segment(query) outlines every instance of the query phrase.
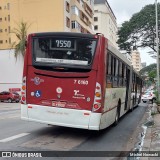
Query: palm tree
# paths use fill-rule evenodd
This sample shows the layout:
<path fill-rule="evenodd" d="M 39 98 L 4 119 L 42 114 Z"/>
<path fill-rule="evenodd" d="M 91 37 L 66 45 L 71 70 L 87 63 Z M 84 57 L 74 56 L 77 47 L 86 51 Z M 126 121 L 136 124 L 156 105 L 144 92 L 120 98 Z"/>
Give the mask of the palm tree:
<path fill-rule="evenodd" d="M 15 49 L 14 53 L 16 60 L 19 54 L 20 56 L 20 53 L 23 57 L 24 59 L 25 53 L 25 48 L 27 36 L 27 31 L 30 26 L 31 25 L 29 25 L 25 22 L 22 21 L 18 24 L 17 22 L 17 28 L 12 28 L 14 29 L 10 32 L 14 34 L 15 34 L 16 38 L 17 36 L 17 41 L 13 42 L 11 46 L 11 48 L 14 48 Z"/>

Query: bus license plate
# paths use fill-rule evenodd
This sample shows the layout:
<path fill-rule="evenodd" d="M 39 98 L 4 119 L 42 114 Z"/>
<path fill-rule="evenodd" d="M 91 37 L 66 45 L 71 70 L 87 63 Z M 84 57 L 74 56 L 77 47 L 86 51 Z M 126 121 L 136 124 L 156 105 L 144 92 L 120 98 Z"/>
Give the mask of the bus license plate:
<path fill-rule="evenodd" d="M 65 107 L 66 103 L 67 102 L 60 102 L 52 101 L 52 106 L 57 107 Z"/>

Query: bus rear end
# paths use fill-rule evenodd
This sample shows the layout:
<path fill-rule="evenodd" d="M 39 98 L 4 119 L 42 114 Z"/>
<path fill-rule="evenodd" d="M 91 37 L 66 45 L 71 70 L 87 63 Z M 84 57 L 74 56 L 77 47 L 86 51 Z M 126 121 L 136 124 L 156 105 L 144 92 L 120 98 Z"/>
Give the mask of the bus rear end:
<path fill-rule="evenodd" d="M 101 43 L 98 39 L 99 36 L 95 35 L 70 33 L 39 33 L 35 34 L 29 34 L 28 39 L 25 60 L 23 78 L 22 93 L 21 118 L 24 120 L 34 121 L 53 125 L 88 129 L 99 130 L 103 102 L 102 98 L 104 93 L 103 88 L 103 71 L 99 72 L 100 63 L 99 65 L 100 54 L 100 50 L 97 46 Z"/>

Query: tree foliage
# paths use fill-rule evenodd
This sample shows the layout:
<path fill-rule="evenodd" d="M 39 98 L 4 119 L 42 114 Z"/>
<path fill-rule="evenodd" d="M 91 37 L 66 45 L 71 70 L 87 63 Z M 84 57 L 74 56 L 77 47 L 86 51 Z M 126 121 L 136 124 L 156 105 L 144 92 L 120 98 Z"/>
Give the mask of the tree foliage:
<path fill-rule="evenodd" d="M 147 73 L 147 74 L 152 71 L 156 70 L 157 65 L 155 64 L 156 63 L 152 64 L 148 66 L 147 66 L 140 70 L 140 74 L 143 75 Z"/>
<path fill-rule="evenodd" d="M 125 50 L 129 52 L 133 49 L 138 49 L 136 48 L 141 47 L 143 48 L 148 47 L 154 51 L 156 51 L 156 32 L 155 27 L 156 23 L 155 10 L 155 5 L 153 4 L 145 6 L 140 12 L 139 12 L 133 15 L 129 21 L 125 21 L 122 25 L 122 26 L 118 32 L 119 37 L 118 44 L 121 50 Z M 158 11 L 160 11 L 160 5 L 158 2 Z M 158 16 L 158 19 L 160 19 L 160 13 Z M 160 27 L 160 24 L 159 25 Z"/>
<path fill-rule="evenodd" d="M 147 66 L 140 70 L 140 75 L 145 79 L 147 79 L 146 84 L 150 85 L 154 83 L 155 83 L 155 79 L 157 76 L 157 65 L 156 64 L 152 64 L 148 66 Z"/>
<path fill-rule="evenodd" d="M 14 54 L 17 60 L 18 55 L 19 55 L 21 54 L 24 58 L 25 52 L 25 47 L 27 36 L 27 31 L 30 26 L 31 25 L 29 25 L 25 22 L 22 21 L 18 24 L 17 22 L 17 28 L 12 28 L 14 29 L 10 32 L 16 35 L 17 41 L 13 42 L 11 48 L 14 48 L 15 49 Z"/>

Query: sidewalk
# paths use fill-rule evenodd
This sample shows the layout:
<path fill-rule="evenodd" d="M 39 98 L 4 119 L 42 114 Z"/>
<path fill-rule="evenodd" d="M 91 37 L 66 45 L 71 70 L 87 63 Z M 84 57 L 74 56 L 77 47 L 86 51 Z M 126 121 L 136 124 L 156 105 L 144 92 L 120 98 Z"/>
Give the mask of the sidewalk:
<path fill-rule="evenodd" d="M 142 151 L 159 151 L 159 155 L 160 153 L 160 114 L 157 110 L 157 106 L 154 102 L 154 104 L 149 106 L 151 109 L 151 118 L 153 118 L 154 125 L 148 126 L 146 132 L 144 140 L 144 142 L 143 146 Z M 160 157 L 142 157 L 141 160 L 160 160 Z"/>

